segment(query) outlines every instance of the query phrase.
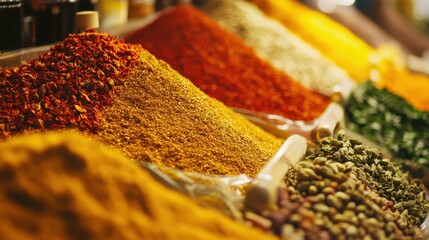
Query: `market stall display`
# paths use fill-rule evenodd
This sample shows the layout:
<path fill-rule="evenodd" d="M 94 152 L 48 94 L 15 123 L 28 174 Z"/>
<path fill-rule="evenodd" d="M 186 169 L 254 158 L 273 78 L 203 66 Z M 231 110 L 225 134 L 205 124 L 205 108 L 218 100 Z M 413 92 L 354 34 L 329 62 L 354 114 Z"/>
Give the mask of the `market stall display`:
<path fill-rule="evenodd" d="M 296 1 L 254 0 L 262 9 L 282 22 L 297 22 L 291 30 L 267 16 L 253 4 L 243 1 L 209 0 L 202 7 L 223 26 L 190 5 L 176 6 L 138 22 L 141 28 L 124 40 L 91 30 L 72 35 L 51 48 L 40 51 L 40 57 L 23 64 L 20 53 L 0 56 L 0 203 L 0 236 L 10 239 L 54 238 L 65 239 L 297 239 L 429 239 L 429 201 L 423 180 L 409 177 L 405 164 L 393 161 L 378 149 L 368 146 L 367 142 L 355 139 L 343 124 L 345 111 L 347 127 L 362 134 L 391 151 L 396 159 L 411 160 L 418 166 L 429 166 L 428 98 L 424 91 L 429 81 L 427 76 L 411 73 L 399 63 L 403 60 L 390 48 L 371 49 L 345 29 L 321 15 L 314 14 Z M 286 5 L 296 19 L 284 15 Z M 306 22 L 310 29 L 293 29 Z M 27 58 L 33 56 L 37 49 L 29 49 Z M 353 84 L 348 74 L 352 75 L 359 84 Z M 351 51 L 340 56 L 338 49 Z M 340 100 L 335 97 L 342 85 Z M 319 31 L 329 35 L 313 35 Z M 124 28 L 123 34 L 134 28 Z"/>
<path fill-rule="evenodd" d="M 355 84 L 345 71 L 323 56 L 315 49 L 288 30 L 285 26 L 266 15 L 255 5 L 243 0 L 236 1 L 218 0 L 205 1 L 201 7 L 209 16 L 213 18 L 222 26 L 243 38 L 248 44 L 254 48 L 260 56 L 267 60 L 280 70 L 288 74 L 295 80 L 307 87 L 330 97 L 336 90 L 347 96 Z"/>
<path fill-rule="evenodd" d="M 193 82 L 198 87 L 209 95 L 224 102 L 227 106 L 241 108 L 280 115 L 293 120 L 303 120 L 308 121 L 317 118 L 327 106 L 329 101 L 326 97 L 307 89 L 257 56 L 255 51 L 244 43 L 242 39 L 222 28 L 213 20 L 198 10 L 190 6 L 179 6 L 163 14 L 153 22 L 130 35 L 126 40 L 135 43 L 139 43 L 157 57 L 167 62 L 175 69 Z"/>

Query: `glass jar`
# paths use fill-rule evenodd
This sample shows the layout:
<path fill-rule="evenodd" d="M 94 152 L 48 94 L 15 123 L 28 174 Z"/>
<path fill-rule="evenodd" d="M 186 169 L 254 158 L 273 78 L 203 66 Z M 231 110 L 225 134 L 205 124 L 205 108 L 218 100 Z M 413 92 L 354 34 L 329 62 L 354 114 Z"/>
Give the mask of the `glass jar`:
<path fill-rule="evenodd" d="M 61 41 L 66 38 L 68 34 L 76 32 L 75 21 L 75 16 L 78 8 L 78 4 L 77 0 L 39 0 L 34 3 L 33 2 L 32 7 L 35 24 L 35 37 L 36 45 L 43 45 Z"/>
<path fill-rule="evenodd" d="M 140 18 L 145 17 L 151 14 L 155 11 L 155 0 L 130 0 L 129 3 L 129 8 L 128 17 L 129 19 Z"/>
<path fill-rule="evenodd" d="M 98 9 L 100 20 L 100 28 L 107 29 L 120 26 L 126 24 L 128 17 L 128 6 L 129 0 L 99 0 L 98 5 Z"/>
<path fill-rule="evenodd" d="M 0 52 L 5 51 L 22 48 L 24 44 L 23 19 L 23 8 L 21 0 L 0 0 Z"/>

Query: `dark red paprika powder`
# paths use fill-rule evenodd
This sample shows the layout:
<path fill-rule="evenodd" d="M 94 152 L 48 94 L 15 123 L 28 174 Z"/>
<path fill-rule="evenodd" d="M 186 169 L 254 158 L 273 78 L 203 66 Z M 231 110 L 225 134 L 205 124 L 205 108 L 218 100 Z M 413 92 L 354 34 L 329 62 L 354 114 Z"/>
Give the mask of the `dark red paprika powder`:
<path fill-rule="evenodd" d="M 177 7 L 163 14 L 152 23 L 130 35 L 126 40 L 133 43 L 141 43 L 143 47 L 147 49 L 157 57 L 169 63 L 172 67 L 190 80 L 210 96 L 222 101 L 229 106 L 249 109 L 283 116 L 295 120 L 311 120 L 317 118 L 329 104 L 329 100 L 320 94 L 307 89 L 257 56 L 254 50 L 245 44 L 242 39 L 222 28 L 207 16 L 193 7 L 187 5 Z"/>
<path fill-rule="evenodd" d="M 76 127 L 83 131 L 95 132 L 101 119 L 100 111 L 102 107 L 110 104 L 112 95 L 115 91 L 115 86 L 123 84 L 123 79 L 129 72 L 136 61 L 138 56 L 136 52 L 138 47 L 124 42 L 106 34 L 101 34 L 91 30 L 82 33 L 71 35 L 61 43 L 51 48 L 47 53 L 42 55 L 37 59 L 15 68 L 0 71 L 0 139 L 15 133 L 23 132 L 32 129 L 56 129 Z"/>

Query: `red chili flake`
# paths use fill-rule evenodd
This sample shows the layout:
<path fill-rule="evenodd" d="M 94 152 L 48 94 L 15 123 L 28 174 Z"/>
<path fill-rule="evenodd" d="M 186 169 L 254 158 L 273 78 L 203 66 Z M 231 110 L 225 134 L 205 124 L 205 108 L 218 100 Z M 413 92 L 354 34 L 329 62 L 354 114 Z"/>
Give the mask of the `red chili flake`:
<path fill-rule="evenodd" d="M 237 107 L 281 115 L 294 120 L 311 120 L 319 116 L 328 105 L 329 100 L 320 94 L 310 91 L 257 56 L 254 50 L 248 46 L 237 36 L 225 30 L 203 13 L 190 6 L 179 6 L 162 15 L 151 24 L 139 30 L 127 38 L 128 42 L 139 43 L 157 57 L 167 62 L 176 70 L 189 79 L 197 86 L 209 95 L 222 101 L 229 106 Z"/>
<path fill-rule="evenodd" d="M 109 105 L 114 91 L 114 86 L 122 85 L 123 81 L 134 65 L 138 57 L 137 52 L 142 47 L 128 44 L 123 41 L 111 36 L 90 30 L 83 33 L 71 35 L 61 43 L 51 48 L 50 51 L 36 59 L 18 67 L 0 71 L 0 139 L 21 132 L 34 128 L 39 129 L 56 129 L 77 127 L 81 130 L 95 132 L 101 119 L 99 112 L 103 107 Z M 120 72 L 114 77 L 109 77 L 112 72 Z M 85 117 L 81 117 L 84 113 Z"/>

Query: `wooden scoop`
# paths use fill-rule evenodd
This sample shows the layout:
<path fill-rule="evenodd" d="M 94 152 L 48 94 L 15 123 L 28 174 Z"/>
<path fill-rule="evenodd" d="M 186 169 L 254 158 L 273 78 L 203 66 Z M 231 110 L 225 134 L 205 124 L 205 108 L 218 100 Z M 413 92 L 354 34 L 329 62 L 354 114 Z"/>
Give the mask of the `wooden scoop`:
<path fill-rule="evenodd" d="M 313 134 L 313 138 L 314 142 L 318 143 L 324 137 L 332 137 L 342 126 L 344 119 L 344 111 L 342 107 L 337 103 L 330 103 L 329 105 L 317 120 L 317 126 L 312 130 Z"/>
<path fill-rule="evenodd" d="M 244 207 L 254 211 L 257 213 L 261 212 L 266 209 L 273 208 L 276 204 L 278 196 L 277 191 L 288 170 L 295 165 L 298 161 L 302 159 L 307 149 L 307 140 L 303 137 L 295 134 L 289 137 L 282 145 L 278 151 L 252 181 L 249 186 L 247 194 L 244 201 Z"/>
<path fill-rule="evenodd" d="M 278 115 L 262 113 L 239 108 L 232 108 L 235 112 L 239 113 L 256 125 L 278 137 L 282 138 L 286 138 L 294 134 L 298 134 L 315 143 L 319 143 L 321 138 L 334 135 L 342 125 L 344 118 L 344 112 L 341 106 L 337 103 L 330 103 L 328 106 L 318 119 L 310 122 L 300 121 L 293 121 Z"/>

